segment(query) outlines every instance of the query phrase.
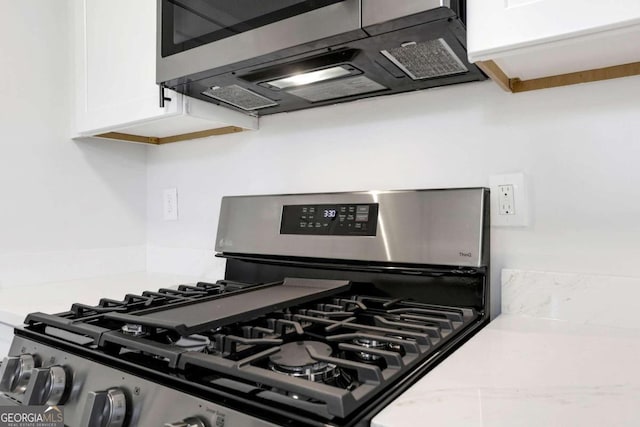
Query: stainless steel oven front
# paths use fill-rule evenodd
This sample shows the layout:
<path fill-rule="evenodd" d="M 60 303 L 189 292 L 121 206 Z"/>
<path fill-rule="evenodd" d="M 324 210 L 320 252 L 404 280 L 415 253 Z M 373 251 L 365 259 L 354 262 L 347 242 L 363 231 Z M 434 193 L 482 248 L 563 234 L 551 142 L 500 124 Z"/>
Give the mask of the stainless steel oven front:
<path fill-rule="evenodd" d="M 361 0 L 355 0 L 182 0 L 158 0 L 157 81 L 164 82 L 209 70 L 336 35 L 361 30 Z"/>

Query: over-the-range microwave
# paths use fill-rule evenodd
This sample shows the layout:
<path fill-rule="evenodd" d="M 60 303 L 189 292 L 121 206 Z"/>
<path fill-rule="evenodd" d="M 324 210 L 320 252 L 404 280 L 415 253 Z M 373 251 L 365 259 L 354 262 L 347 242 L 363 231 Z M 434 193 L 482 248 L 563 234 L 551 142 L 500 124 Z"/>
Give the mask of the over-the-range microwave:
<path fill-rule="evenodd" d="M 221 104 L 247 113 L 263 115 L 374 96 L 484 79 L 483 75 L 476 66 L 468 62 L 466 53 L 465 0 L 158 0 L 157 82 L 161 85 L 200 99 Z"/>

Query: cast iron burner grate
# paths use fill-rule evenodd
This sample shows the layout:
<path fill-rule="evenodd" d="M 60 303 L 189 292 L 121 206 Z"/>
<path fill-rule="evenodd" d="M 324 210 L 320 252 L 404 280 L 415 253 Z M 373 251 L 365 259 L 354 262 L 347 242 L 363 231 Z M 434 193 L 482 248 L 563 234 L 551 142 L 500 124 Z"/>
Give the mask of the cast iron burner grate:
<path fill-rule="evenodd" d="M 127 296 L 121 301 L 103 300 L 95 307 L 75 304 L 70 311 L 56 315 L 32 314 L 27 317 L 28 328 L 81 344 L 86 348 L 149 368 L 169 372 L 205 386 L 245 395 L 249 393 L 256 399 L 266 403 L 307 412 L 325 419 L 344 418 L 433 355 L 446 343 L 478 319 L 475 309 L 431 305 L 409 300 L 354 294 L 347 291 L 337 295 L 327 295 L 278 308 L 268 313 L 255 312 L 254 316 L 204 329 L 198 329 L 197 334 L 182 336 L 172 329 L 149 325 L 127 323 L 131 319 L 145 319 L 135 313 L 160 312 L 166 307 L 183 306 L 215 296 L 235 295 L 265 286 L 222 282 L 214 284 L 206 283 Z M 110 313 L 125 314 L 126 323 Z"/>

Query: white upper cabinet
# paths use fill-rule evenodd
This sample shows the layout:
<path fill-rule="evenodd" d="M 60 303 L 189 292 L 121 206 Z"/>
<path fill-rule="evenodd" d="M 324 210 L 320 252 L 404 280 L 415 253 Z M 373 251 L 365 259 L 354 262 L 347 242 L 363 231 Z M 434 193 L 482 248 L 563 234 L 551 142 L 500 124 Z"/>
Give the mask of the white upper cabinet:
<path fill-rule="evenodd" d="M 640 68 L 640 0 L 467 0 L 468 55 L 471 62 L 479 63 L 489 75 L 511 91 L 520 91 L 639 74 Z"/>
<path fill-rule="evenodd" d="M 155 82 L 156 42 L 156 0 L 73 0 L 76 103 L 75 136 L 102 136 L 139 142 L 161 143 L 257 128 L 259 119 L 223 107 L 191 98 L 166 89 L 164 96 L 171 99 L 160 109 L 159 88 Z"/>

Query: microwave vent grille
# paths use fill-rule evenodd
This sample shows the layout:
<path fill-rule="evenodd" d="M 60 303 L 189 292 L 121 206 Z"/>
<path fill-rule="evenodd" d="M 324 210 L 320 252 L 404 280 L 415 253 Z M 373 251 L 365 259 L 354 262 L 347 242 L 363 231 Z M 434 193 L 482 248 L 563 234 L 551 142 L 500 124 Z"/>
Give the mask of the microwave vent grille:
<path fill-rule="evenodd" d="M 275 101 L 244 88 L 238 85 L 232 85 L 223 87 L 214 86 L 201 93 L 210 97 L 232 105 L 247 111 L 251 111 L 259 109 L 278 105 Z"/>
<path fill-rule="evenodd" d="M 439 77 L 467 72 L 468 69 L 443 38 L 417 43 L 414 42 L 406 43 L 399 47 L 380 52 L 402 70 L 406 74 L 414 80 L 418 80 Z"/>

